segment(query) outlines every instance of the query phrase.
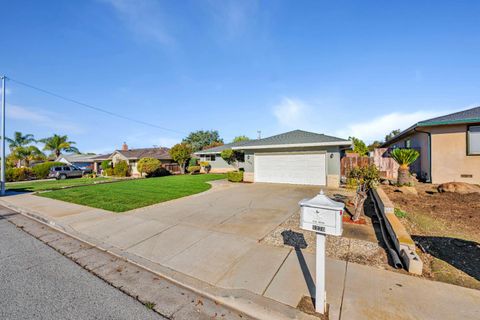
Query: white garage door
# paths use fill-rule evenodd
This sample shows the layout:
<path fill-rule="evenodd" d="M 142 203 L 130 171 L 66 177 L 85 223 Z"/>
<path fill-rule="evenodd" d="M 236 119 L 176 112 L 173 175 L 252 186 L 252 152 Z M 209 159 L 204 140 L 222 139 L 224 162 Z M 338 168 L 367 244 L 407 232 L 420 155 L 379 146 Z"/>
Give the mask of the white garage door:
<path fill-rule="evenodd" d="M 254 159 L 254 178 L 256 182 L 282 183 L 314 185 L 326 185 L 326 160 L 325 153 L 317 153 L 313 154 L 255 154 Z"/>

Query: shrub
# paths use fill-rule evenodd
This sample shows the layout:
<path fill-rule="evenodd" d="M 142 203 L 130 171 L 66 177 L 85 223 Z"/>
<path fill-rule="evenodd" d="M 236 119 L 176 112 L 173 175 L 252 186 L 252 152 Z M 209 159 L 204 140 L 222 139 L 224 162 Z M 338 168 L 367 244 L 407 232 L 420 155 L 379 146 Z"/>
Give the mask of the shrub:
<path fill-rule="evenodd" d="M 190 174 L 192 174 L 199 173 L 201 168 L 200 166 L 189 166 L 188 169 L 187 169 Z"/>
<path fill-rule="evenodd" d="M 109 160 L 106 160 L 102 161 L 101 165 L 101 169 L 104 170 L 108 169 L 106 168 L 111 168 L 111 161 Z"/>
<path fill-rule="evenodd" d="M 158 159 L 150 158 L 143 158 L 138 161 L 137 167 L 138 171 L 142 174 L 144 173 L 148 176 L 151 176 L 153 173 L 161 168 L 161 163 Z"/>
<path fill-rule="evenodd" d="M 191 153 L 193 152 L 192 148 L 189 144 L 183 143 L 175 145 L 171 148 L 169 152 L 173 160 L 179 164 L 180 165 L 182 174 L 186 173 L 185 172 L 185 164 L 187 160 L 191 157 Z"/>
<path fill-rule="evenodd" d="M 59 162 L 46 162 L 33 166 L 31 169 L 36 179 L 43 179 L 47 178 L 51 167 L 56 166 L 61 166 L 66 164 Z"/>
<path fill-rule="evenodd" d="M 227 173 L 227 177 L 228 181 L 235 182 L 242 182 L 243 180 L 244 172 L 242 171 L 232 171 Z"/>
<path fill-rule="evenodd" d="M 106 168 L 103 172 L 104 175 L 107 176 L 113 176 L 114 174 L 114 169 L 112 168 Z"/>
<path fill-rule="evenodd" d="M 7 182 L 24 181 L 33 178 L 33 174 L 31 169 L 22 167 L 23 168 L 12 168 L 8 169 L 5 171 L 6 177 Z"/>
<path fill-rule="evenodd" d="M 171 175 L 170 171 L 162 167 L 160 167 L 156 171 L 146 176 L 149 177 L 159 177 Z"/>
<path fill-rule="evenodd" d="M 206 173 L 208 174 L 210 172 L 211 168 L 211 166 L 209 162 L 207 161 L 202 161 L 199 163 L 201 167 L 203 167 Z"/>
<path fill-rule="evenodd" d="M 129 170 L 129 169 L 128 165 L 126 161 L 123 160 L 116 163 L 113 169 L 113 172 L 115 176 L 124 177 L 128 176 Z"/>
<path fill-rule="evenodd" d="M 198 166 L 198 158 L 193 157 L 191 158 L 190 159 L 188 165 L 189 167 L 194 166 Z"/>

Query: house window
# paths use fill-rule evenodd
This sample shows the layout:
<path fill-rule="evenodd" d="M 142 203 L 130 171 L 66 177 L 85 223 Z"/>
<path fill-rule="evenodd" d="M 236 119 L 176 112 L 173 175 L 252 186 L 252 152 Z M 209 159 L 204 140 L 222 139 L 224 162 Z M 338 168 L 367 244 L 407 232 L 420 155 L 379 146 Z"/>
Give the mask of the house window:
<path fill-rule="evenodd" d="M 409 139 L 407 140 L 405 140 L 405 148 L 411 148 L 411 140 Z"/>
<path fill-rule="evenodd" d="M 480 155 L 480 125 L 476 126 L 471 126 L 468 128 L 467 137 L 467 154 L 470 155 Z"/>
<path fill-rule="evenodd" d="M 216 158 L 215 154 L 207 154 L 205 157 L 206 161 L 215 161 L 216 159 Z"/>

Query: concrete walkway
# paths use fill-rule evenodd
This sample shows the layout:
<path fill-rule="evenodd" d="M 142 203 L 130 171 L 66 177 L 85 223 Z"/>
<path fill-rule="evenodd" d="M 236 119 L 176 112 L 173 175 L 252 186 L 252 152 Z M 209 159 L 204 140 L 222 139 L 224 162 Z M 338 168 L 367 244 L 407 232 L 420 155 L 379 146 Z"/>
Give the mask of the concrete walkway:
<path fill-rule="evenodd" d="M 275 301 L 295 308 L 303 297 L 314 294 L 314 256 L 301 251 L 264 245 L 258 241 L 298 209 L 297 204 L 300 199 L 313 196 L 319 188 L 265 184 L 220 184 L 205 193 L 119 214 L 26 194 L 4 197 L 0 201 L 4 205 L 21 212 L 33 215 L 75 236 L 122 255 L 160 273 L 202 288 L 218 288 L 227 290 L 228 295 L 241 295 L 246 292 L 249 298 L 258 301 Z M 473 290 L 336 260 L 328 259 L 327 264 L 327 296 L 330 307 L 330 319 L 480 319 L 480 291 Z"/>

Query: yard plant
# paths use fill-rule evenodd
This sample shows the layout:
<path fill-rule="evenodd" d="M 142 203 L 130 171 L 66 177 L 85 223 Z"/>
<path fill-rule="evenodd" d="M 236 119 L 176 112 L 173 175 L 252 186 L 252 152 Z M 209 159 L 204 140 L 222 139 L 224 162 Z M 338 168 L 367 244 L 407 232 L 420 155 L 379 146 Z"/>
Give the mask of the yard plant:
<path fill-rule="evenodd" d="M 409 169 L 410 165 L 416 161 L 419 156 L 419 151 L 412 149 L 402 149 L 398 148 L 391 151 L 391 156 L 399 165 L 398 173 L 398 177 L 397 181 L 399 186 L 410 184 L 411 180 L 410 179 L 410 174 Z"/>
<path fill-rule="evenodd" d="M 32 167 L 32 171 L 36 179 L 43 179 L 47 178 L 50 171 L 50 168 L 54 166 L 61 166 L 66 164 L 59 162 L 43 162 L 45 163 L 38 164 Z"/>
<path fill-rule="evenodd" d="M 155 172 L 161 168 L 161 164 L 160 160 L 153 158 L 143 158 L 138 161 L 137 167 L 138 171 L 142 174 L 144 174 L 148 177 L 155 173 Z"/>
<path fill-rule="evenodd" d="M 190 158 L 193 151 L 192 147 L 189 144 L 185 143 L 179 143 L 181 144 L 177 144 L 171 148 L 169 152 L 173 160 L 177 162 L 180 166 L 181 170 L 182 175 L 183 174 L 185 173 L 185 169 L 186 163 Z"/>
<path fill-rule="evenodd" d="M 114 167 L 113 169 L 113 173 L 115 176 L 122 177 L 127 177 L 129 173 L 129 167 L 126 161 L 124 160 L 120 160 L 122 161 L 117 162 Z"/>
<path fill-rule="evenodd" d="M 233 182 L 241 182 L 243 181 L 244 173 L 243 171 L 232 171 L 227 173 L 227 180 Z"/>
<path fill-rule="evenodd" d="M 349 172 L 349 178 L 355 180 L 357 188 L 356 195 L 354 201 L 354 205 L 355 211 L 352 217 L 352 221 L 358 221 L 364 209 L 364 203 L 367 198 L 368 191 L 377 187 L 379 179 L 379 172 L 377 168 L 374 164 L 363 167 L 356 166 Z"/>

